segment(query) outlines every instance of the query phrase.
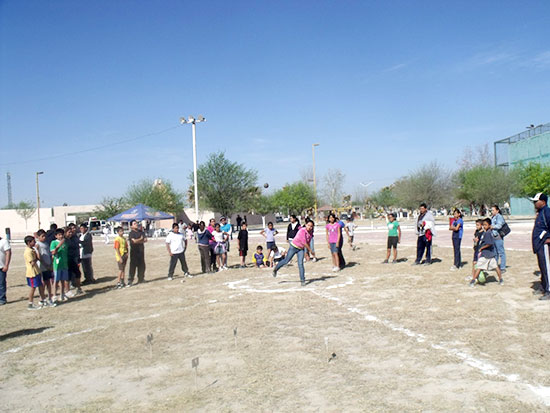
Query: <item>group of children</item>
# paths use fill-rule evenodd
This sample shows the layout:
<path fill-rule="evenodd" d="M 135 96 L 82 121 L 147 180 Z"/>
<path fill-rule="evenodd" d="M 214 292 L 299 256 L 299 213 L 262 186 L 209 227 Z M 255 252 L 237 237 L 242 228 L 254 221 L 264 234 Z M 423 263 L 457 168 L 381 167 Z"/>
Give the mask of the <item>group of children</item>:
<path fill-rule="evenodd" d="M 30 288 L 29 295 L 28 309 L 32 310 L 44 307 L 55 307 L 59 301 L 65 301 L 69 298 L 83 293 L 80 284 L 80 275 L 79 262 L 82 254 L 81 239 L 77 233 L 77 226 L 72 224 L 64 228 L 52 228 L 48 233 L 42 229 L 36 232 L 34 236 L 28 236 L 24 238 L 25 245 L 24 258 L 26 269 L 27 284 Z M 34 303 L 34 294 L 38 287 L 40 299 L 37 307 Z M 88 230 L 84 223 L 81 227 L 82 234 Z M 71 284 L 75 287 L 74 291 L 70 291 Z M 46 290 L 49 296 L 46 300 Z"/>
<path fill-rule="evenodd" d="M 83 237 L 78 240 L 76 225 L 72 224 L 65 229 L 59 228 L 47 232 L 41 229 L 33 236 L 28 236 L 24 239 L 26 246 L 24 254 L 27 282 L 30 287 L 28 309 L 56 306 L 58 301 L 67 301 L 69 297 L 81 294 L 78 249 Z M 232 227 L 223 216 L 218 223 L 212 218 L 207 228 L 204 222 L 200 222 L 196 235 L 201 261 L 201 268 L 203 273 L 226 270 Z M 470 287 L 485 280 L 485 271 L 496 270 L 500 285 L 504 283 L 496 258 L 495 244 L 491 229 L 491 219 L 477 219 L 474 237 L 474 255 Z M 345 225 L 333 213 L 327 217 L 326 237 L 333 264 L 333 271 L 338 271 L 341 267 L 342 230 L 347 234 L 350 248 L 355 249 L 354 240 L 355 225 L 350 217 Z M 274 227 L 271 221 L 260 233 L 265 238 L 267 254 L 262 245 L 258 245 L 251 259 L 257 268 L 272 267 L 284 260 L 287 255 L 287 249 L 276 244 L 275 238 L 279 233 Z M 178 224 L 173 224 L 173 230 L 167 238 L 166 243 L 171 259 L 168 278 L 172 279 L 173 272 L 177 259 L 181 261 L 185 276 L 190 276 L 185 261 L 184 253 L 187 246 L 187 237 L 179 232 Z M 116 289 L 124 287 L 125 268 L 128 261 L 129 246 L 122 227 L 117 227 L 114 247 L 118 270 Z M 397 263 L 397 247 L 401 240 L 401 230 L 396 214 L 390 213 L 387 222 L 388 232 L 386 257 L 383 263 L 389 263 L 393 252 L 392 263 Z M 455 270 L 461 267 L 460 248 L 464 224 L 461 212 L 457 209 L 449 223 L 449 230 L 453 232 L 454 264 L 451 270 Z M 242 222 L 237 235 L 241 269 L 245 267 L 248 250 L 248 232 L 246 223 Z M 287 231 L 287 242 L 291 245 L 293 238 L 301 227 L 298 218 L 293 215 Z M 314 253 L 313 240 L 313 232 L 311 231 L 309 247 L 304 256 L 306 260 L 310 259 L 309 252 Z M 40 299 L 38 306 L 33 304 L 34 294 L 38 287 Z M 86 225 L 81 224 L 81 233 L 85 234 L 87 230 Z M 76 289 L 71 293 L 71 283 Z"/>

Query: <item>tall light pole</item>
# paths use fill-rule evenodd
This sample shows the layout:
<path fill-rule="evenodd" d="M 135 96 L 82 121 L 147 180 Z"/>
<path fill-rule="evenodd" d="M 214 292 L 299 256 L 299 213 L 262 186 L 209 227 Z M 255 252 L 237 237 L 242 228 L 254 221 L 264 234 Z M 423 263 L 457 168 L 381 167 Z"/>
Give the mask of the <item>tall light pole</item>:
<path fill-rule="evenodd" d="M 313 144 L 312 145 L 312 150 L 313 170 L 313 177 L 314 197 L 314 221 L 316 220 L 317 216 L 317 201 L 316 180 L 315 159 L 315 147 L 320 145 L 319 143 L 315 143 Z"/>
<path fill-rule="evenodd" d="M 192 116 L 189 116 L 187 120 L 183 117 L 179 119 L 182 124 L 192 124 L 193 153 L 194 175 L 194 193 L 196 220 L 200 219 L 199 218 L 198 198 L 197 175 L 197 162 L 196 139 L 196 123 L 203 122 L 207 120 L 200 114 L 196 119 Z"/>
<path fill-rule="evenodd" d="M 36 172 L 36 187 L 37 205 L 37 209 L 38 225 L 38 229 L 42 228 L 41 227 L 40 212 L 40 205 L 39 186 L 39 175 L 43 174 L 44 172 L 42 171 L 40 172 Z"/>

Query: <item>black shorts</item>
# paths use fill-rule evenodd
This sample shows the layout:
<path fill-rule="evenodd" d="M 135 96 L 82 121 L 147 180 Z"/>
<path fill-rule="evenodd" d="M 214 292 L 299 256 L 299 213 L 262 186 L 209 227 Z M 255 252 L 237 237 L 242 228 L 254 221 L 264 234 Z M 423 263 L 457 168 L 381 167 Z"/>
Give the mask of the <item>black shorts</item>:
<path fill-rule="evenodd" d="M 393 248 L 397 249 L 398 241 L 398 237 L 394 236 L 389 236 L 388 239 L 387 244 L 387 248 L 390 249 L 393 247 Z"/>
<path fill-rule="evenodd" d="M 78 278 L 79 280 L 81 277 L 81 273 L 79 267 L 78 262 L 72 259 L 68 259 L 68 269 L 71 281 Z"/>

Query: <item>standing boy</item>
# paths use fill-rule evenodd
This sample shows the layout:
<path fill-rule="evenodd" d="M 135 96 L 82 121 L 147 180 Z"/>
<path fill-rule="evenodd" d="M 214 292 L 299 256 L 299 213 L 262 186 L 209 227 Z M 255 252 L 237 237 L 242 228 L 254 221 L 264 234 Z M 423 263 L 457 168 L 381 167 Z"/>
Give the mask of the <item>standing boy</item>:
<path fill-rule="evenodd" d="M 64 293 L 69 291 L 68 253 L 68 249 L 64 237 L 64 231 L 61 227 L 55 230 L 55 240 L 51 242 L 50 249 L 53 259 L 53 265 L 55 281 L 55 286 L 56 294 L 60 285 L 61 287 L 61 293 L 60 297 L 61 301 L 66 301 L 67 297 Z"/>
<path fill-rule="evenodd" d="M 491 226 L 491 219 L 487 218 L 483 220 L 483 227 L 484 231 L 480 239 L 478 263 L 477 261 L 476 270 L 469 284 L 473 288 L 481 271 L 496 270 L 500 286 L 504 283 L 502 278 L 501 271 L 496 261 L 495 242 L 492 233 L 490 230 Z"/>
<path fill-rule="evenodd" d="M 138 282 L 143 284 L 146 268 L 144 254 L 144 245 L 147 241 L 145 234 L 139 227 L 137 220 L 132 220 L 130 224 L 131 230 L 129 234 L 130 250 L 130 265 L 128 282 L 128 286 L 132 286 L 136 272 L 137 271 Z"/>
<path fill-rule="evenodd" d="M 84 280 L 83 284 L 91 284 L 96 282 L 93 275 L 92 259 L 93 247 L 93 243 L 92 236 L 88 230 L 87 224 L 83 223 L 79 226 L 80 230 L 79 242 L 80 246 L 80 258 L 85 280 Z"/>
<path fill-rule="evenodd" d="M 179 226 L 176 222 L 172 226 L 172 232 L 169 233 L 165 241 L 167 250 L 170 257 L 169 269 L 168 274 L 168 280 L 173 280 L 174 271 L 178 260 L 180 261 L 181 266 L 184 276 L 189 276 L 189 273 L 185 258 L 185 251 L 187 247 L 187 240 L 184 235 L 179 232 Z"/>
<path fill-rule="evenodd" d="M 344 229 L 348 237 L 348 242 L 350 246 L 350 248 L 354 251 L 356 248 L 354 244 L 353 245 L 354 239 L 354 231 L 357 227 L 353 222 L 352 218 L 350 215 L 347 219 L 347 221 Z"/>
<path fill-rule="evenodd" d="M 241 266 L 240 264 L 241 269 L 246 267 L 245 261 L 248 249 L 248 235 L 247 226 L 246 222 L 241 222 L 240 229 L 238 234 L 239 248 L 239 254 L 241 261 Z"/>
<path fill-rule="evenodd" d="M 52 284 L 54 284 L 54 275 L 52 265 L 52 259 L 50 250 L 48 245 L 46 241 L 46 232 L 41 229 L 36 233 L 37 239 L 36 246 L 38 247 L 39 259 L 39 263 L 42 279 L 43 284 L 47 289 L 50 303 L 53 303 L 54 297 L 54 290 L 52 293 L 52 287 L 56 287 Z"/>
<path fill-rule="evenodd" d="M 11 247 L 9 241 L 0 237 L 0 305 L 6 304 L 7 300 L 6 296 L 7 284 L 6 280 L 10 262 L 11 258 Z"/>
<path fill-rule="evenodd" d="M 75 224 L 71 223 L 65 233 L 66 240 L 68 251 L 68 269 L 71 283 L 75 288 L 75 292 L 69 291 L 65 294 L 69 297 L 75 296 L 83 293 L 80 282 L 81 274 L 79 266 L 80 256 L 80 240 L 77 234 L 77 228 Z"/>
<path fill-rule="evenodd" d="M 387 225 L 388 229 L 387 250 L 386 258 L 382 263 L 388 263 L 393 247 L 393 258 L 392 262 L 393 264 L 397 263 L 397 246 L 400 242 L 401 236 L 401 232 L 400 225 L 396 218 L 398 216 L 394 213 L 390 213 L 388 216 L 389 221 Z"/>
<path fill-rule="evenodd" d="M 124 286 L 125 268 L 127 263 L 128 257 L 128 243 L 124 236 L 124 232 L 123 228 L 119 226 L 116 230 L 117 235 L 114 241 L 114 246 L 116 259 L 119 272 L 117 280 L 116 289 L 123 288 Z"/>
<path fill-rule="evenodd" d="M 46 305 L 44 291 L 44 287 L 42 283 L 42 280 L 38 266 L 39 259 L 36 250 L 34 249 L 36 242 L 33 236 L 26 236 L 24 239 L 26 246 L 24 253 L 24 259 L 26 267 L 26 272 L 27 284 L 30 288 L 29 297 L 28 309 L 33 310 L 41 308 Z M 38 307 L 33 304 L 35 290 L 38 287 L 41 300 Z"/>
<path fill-rule="evenodd" d="M 275 237 L 278 233 L 278 232 L 274 227 L 273 223 L 272 222 L 268 222 L 267 228 L 263 229 L 260 233 L 261 235 L 265 237 L 266 241 L 267 250 L 271 250 L 274 245 L 275 247 Z"/>

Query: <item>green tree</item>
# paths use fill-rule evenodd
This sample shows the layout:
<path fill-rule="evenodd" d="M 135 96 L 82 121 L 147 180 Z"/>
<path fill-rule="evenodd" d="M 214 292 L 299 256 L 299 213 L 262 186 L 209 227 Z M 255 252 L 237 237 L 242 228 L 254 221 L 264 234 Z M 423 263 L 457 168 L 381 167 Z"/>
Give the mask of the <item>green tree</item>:
<path fill-rule="evenodd" d="M 461 169 L 456 175 L 456 188 L 455 195 L 460 200 L 466 201 L 472 210 L 483 205 L 500 204 L 509 200 L 511 195 L 515 192 L 516 184 L 515 176 L 504 169 L 492 166 L 481 165 L 466 169 Z"/>
<path fill-rule="evenodd" d="M 130 186 L 123 198 L 123 203 L 130 207 L 140 203 L 160 211 L 176 214 L 184 209 L 183 195 L 175 190 L 170 182 L 159 179 L 154 180 L 150 179 L 145 179 Z"/>
<path fill-rule="evenodd" d="M 454 204 L 452 174 L 436 162 L 432 162 L 424 166 L 394 183 L 393 191 L 400 206 L 411 209 L 417 208 L 421 203 L 425 202 L 431 207 L 448 207 Z"/>
<path fill-rule="evenodd" d="M 30 217 L 35 213 L 36 209 L 33 203 L 29 201 L 21 201 L 18 203 L 13 205 L 13 208 L 16 210 L 17 214 L 21 216 L 25 221 L 26 228 L 27 230 L 27 222 Z"/>
<path fill-rule="evenodd" d="M 265 215 L 276 212 L 277 208 L 274 202 L 274 197 L 261 194 L 261 195 L 257 196 L 252 205 L 251 210 L 258 214 L 262 216 L 262 227 L 265 228 Z"/>
<path fill-rule="evenodd" d="M 526 165 L 520 165 L 513 169 L 512 173 L 515 178 L 517 183 L 514 194 L 520 197 L 531 197 L 540 192 L 543 192 L 547 194 L 550 192 L 550 165 L 545 165 L 538 163 L 531 162 Z"/>
<path fill-rule="evenodd" d="M 100 203 L 98 207 L 95 208 L 93 212 L 96 217 L 101 220 L 105 220 L 116 215 L 130 207 L 127 203 L 123 197 L 115 198 L 117 197 L 104 197 Z"/>
<path fill-rule="evenodd" d="M 256 171 L 251 169 L 246 169 L 244 165 L 228 160 L 223 152 L 211 153 L 206 162 L 200 165 L 197 170 L 197 180 L 199 200 L 203 207 L 209 208 L 224 215 L 230 215 L 241 210 L 249 210 L 255 199 L 259 195 L 260 191 L 257 185 L 258 176 Z M 190 189 L 190 194 L 193 195 L 194 189 L 192 185 Z M 191 174 L 190 179 L 193 183 L 193 175 Z"/>
<path fill-rule="evenodd" d="M 300 215 L 306 209 L 313 207 L 314 203 L 314 195 L 313 190 L 310 185 L 300 181 L 294 183 L 285 185 L 282 189 L 278 190 L 273 196 L 273 203 L 281 212 Z"/>
<path fill-rule="evenodd" d="M 381 189 L 370 196 L 369 200 L 372 205 L 377 207 L 381 207 L 385 209 L 391 207 L 398 206 L 399 203 L 395 195 L 391 186 L 389 186 Z"/>

